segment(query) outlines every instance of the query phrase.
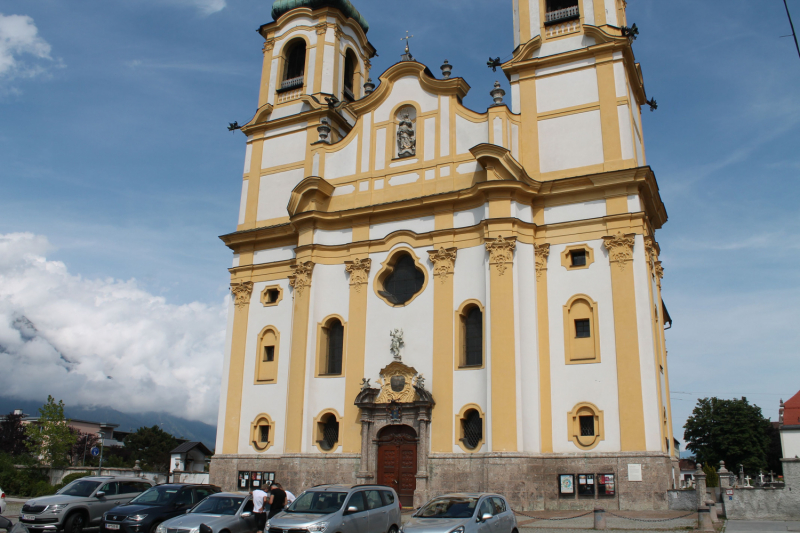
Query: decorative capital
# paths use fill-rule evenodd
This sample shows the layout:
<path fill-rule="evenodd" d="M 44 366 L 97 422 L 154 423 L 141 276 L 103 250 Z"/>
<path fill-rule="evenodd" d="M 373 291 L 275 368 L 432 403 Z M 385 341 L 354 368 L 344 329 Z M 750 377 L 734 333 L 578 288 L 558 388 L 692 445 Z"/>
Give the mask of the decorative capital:
<path fill-rule="evenodd" d="M 454 270 L 454 266 L 457 255 L 457 248 L 454 247 L 445 249 L 444 247 L 441 247 L 437 250 L 428 252 L 430 259 L 434 266 L 434 275 L 439 277 L 440 281 L 443 285 L 446 281 L 448 276 L 452 274 Z"/>
<path fill-rule="evenodd" d="M 355 258 L 353 261 L 345 261 L 345 269 L 350 275 L 350 284 L 357 292 L 361 291 L 362 286 L 368 284 L 368 277 L 371 267 L 372 260 L 368 258 L 364 259 Z"/>
<path fill-rule="evenodd" d="M 547 262 L 550 252 L 550 244 L 546 244 L 538 245 L 534 244 L 535 252 L 535 267 L 537 280 L 541 278 L 542 273 L 547 270 Z"/>
<path fill-rule="evenodd" d="M 315 26 L 317 35 L 322 35 L 326 33 L 328 27 L 327 22 L 324 22 L 320 23 Z"/>
<path fill-rule="evenodd" d="M 664 269 L 661 261 L 656 261 L 655 263 L 654 270 L 655 268 L 655 273 L 660 283 L 664 276 Z"/>
<path fill-rule="evenodd" d="M 603 237 L 605 247 L 609 250 L 609 261 L 617 264 L 620 270 L 624 270 L 627 262 L 633 261 L 633 250 L 635 242 L 635 234 L 628 234 L 624 235 L 620 232 L 613 236 L 609 236 Z"/>
<path fill-rule="evenodd" d="M 265 53 L 274 49 L 275 42 L 275 38 L 271 38 L 267 40 L 266 39 L 262 49 Z"/>
<path fill-rule="evenodd" d="M 343 30 L 337 25 L 334 29 L 335 36 L 337 40 L 341 40 L 343 38 L 344 34 Z"/>
<path fill-rule="evenodd" d="M 513 253 L 516 246 L 515 237 L 508 240 L 500 236 L 494 240 L 485 243 L 486 248 L 490 255 L 490 267 L 494 264 L 500 277 L 505 274 L 509 264 L 513 263 Z"/>
<path fill-rule="evenodd" d="M 242 309 L 249 305 L 251 299 L 253 288 L 253 283 L 248 281 L 246 282 L 231 283 L 231 291 L 235 299 L 235 304 L 238 309 Z"/>
<path fill-rule="evenodd" d="M 294 289 L 298 296 L 302 296 L 305 289 L 311 285 L 311 279 L 314 263 L 309 261 L 291 267 L 293 272 L 293 274 L 289 276 L 290 284 Z"/>

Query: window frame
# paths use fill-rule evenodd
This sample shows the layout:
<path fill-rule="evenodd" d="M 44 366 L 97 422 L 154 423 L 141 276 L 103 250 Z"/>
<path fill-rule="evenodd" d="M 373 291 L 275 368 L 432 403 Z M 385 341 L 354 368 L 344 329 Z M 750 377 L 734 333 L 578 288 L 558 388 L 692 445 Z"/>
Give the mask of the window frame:
<path fill-rule="evenodd" d="M 566 365 L 583 364 L 596 364 L 601 362 L 601 353 L 599 319 L 599 307 L 596 301 L 585 294 L 576 294 L 569 299 L 563 308 L 564 350 L 565 361 Z M 590 337 L 577 337 L 577 320 L 590 320 Z M 583 313 L 578 313 L 576 307 L 579 302 L 585 304 L 589 309 L 588 316 L 583 316 Z M 589 355 L 579 352 L 581 348 L 586 349 L 587 341 L 593 352 Z"/>
<path fill-rule="evenodd" d="M 600 442 L 605 441 L 604 424 L 604 413 L 595 405 L 588 402 L 583 402 L 576 405 L 571 412 L 568 413 L 567 422 L 569 440 L 578 448 L 583 451 L 591 450 L 598 446 Z M 594 430 L 595 434 L 592 436 L 582 436 L 580 418 L 584 416 L 592 416 L 594 419 Z"/>
<path fill-rule="evenodd" d="M 322 453 L 330 454 L 337 452 L 342 445 L 342 418 L 335 409 L 325 409 L 314 418 L 313 445 Z M 339 425 L 338 439 L 331 448 L 327 450 L 323 448 L 322 443 L 324 439 L 324 425 L 332 416 Z"/>
<path fill-rule="evenodd" d="M 277 83 L 276 92 L 277 93 L 300 89 L 305 89 L 308 78 L 308 71 L 309 67 L 308 63 L 310 44 L 303 36 L 295 36 L 288 41 L 281 49 L 281 63 L 280 72 L 281 74 Z M 301 76 L 289 77 L 289 72 L 291 55 L 297 47 L 301 45 L 304 47 L 303 68 L 302 74 L 303 82 L 302 86 L 282 88 L 282 84 L 290 79 L 294 79 Z"/>
<path fill-rule="evenodd" d="M 267 413 L 262 413 L 255 417 L 255 418 L 251 424 L 250 439 L 250 445 L 257 451 L 261 453 L 265 452 L 273 446 L 276 430 L 274 422 Z M 261 439 L 261 433 L 260 428 L 263 426 L 269 426 L 268 442 L 264 443 Z"/>
<path fill-rule="evenodd" d="M 389 306 L 395 308 L 408 307 L 426 290 L 430 280 L 431 275 L 427 267 L 420 259 L 413 249 L 407 246 L 401 246 L 391 251 L 388 255 L 385 261 L 381 264 L 381 268 L 375 276 L 373 284 L 373 290 L 376 296 Z M 397 262 L 402 254 L 409 254 L 413 260 L 415 267 L 422 272 L 424 280 L 422 286 L 407 302 L 400 304 L 396 304 L 389 301 L 381 292 L 386 292 L 384 284 L 386 280 L 394 271 Z"/>
<path fill-rule="evenodd" d="M 486 339 L 486 317 L 485 308 L 479 300 L 475 299 L 471 299 L 462 303 L 455 314 L 457 342 L 456 349 L 455 370 L 478 370 L 486 368 L 486 354 L 487 350 Z M 466 362 L 466 319 L 469 312 L 475 308 L 479 309 L 482 315 L 482 352 L 481 363 L 478 365 L 467 365 Z"/>
<path fill-rule="evenodd" d="M 334 314 L 325 317 L 322 321 L 318 323 L 317 332 L 316 361 L 315 378 L 341 378 L 345 377 L 346 371 L 347 344 L 347 338 L 348 332 L 347 323 L 342 316 Z M 342 326 L 342 343 L 341 372 L 337 374 L 332 374 L 328 373 L 329 342 L 329 327 L 334 320 L 338 320 Z"/>
<path fill-rule="evenodd" d="M 595 254 L 593 248 L 587 243 L 581 243 L 583 244 L 570 245 L 565 248 L 560 255 L 562 266 L 569 271 L 582 270 L 589 269 L 591 265 L 595 262 Z M 585 265 L 574 266 L 572 263 L 572 252 L 581 250 L 585 252 Z"/>
<path fill-rule="evenodd" d="M 358 97 L 358 86 L 360 70 L 360 64 L 358 55 L 354 49 L 350 47 L 346 47 L 344 55 L 344 58 L 342 78 L 342 100 L 355 101 Z M 352 87 L 347 88 L 348 80 L 348 65 L 352 66 L 351 78 L 350 80 Z M 346 90 L 350 90 L 350 94 L 346 94 Z"/>
<path fill-rule="evenodd" d="M 486 443 L 486 416 L 484 410 L 477 404 L 471 403 L 462 407 L 462 408 L 455 418 L 456 428 L 456 444 L 466 453 L 472 454 L 481 452 Z M 482 435 L 475 448 L 471 449 L 465 445 L 464 440 L 465 437 L 463 427 L 463 422 L 466 418 L 468 413 L 473 410 L 478 412 L 482 425 Z"/>
<path fill-rule="evenodd" d="M 274 307 L 279 305 L 283 299 L 284 294 L 284 290 L 282 286 L 278 285 L 269 285 L 262 290 L 260 299 L 263 306 L 266 307 Z M 278 293 L 278 298 L 273 302 L 269 302 L 268 296 L 269 292 L 277 289 Z"/>
<path fill-rule="evenodd" d="M 280 346 L 280 332 L 276 326 L 268 325 L 263 328 L 258 336 L 254 382 L 255 385 L 273 385 L 277 383 L 278 379 L 278 370 Z M 274 346 L 273 361 L 264 361 L 265 349 L 268 346 Z M 269 333 L 274 337 L 274 344 L 269 341 Z"/>

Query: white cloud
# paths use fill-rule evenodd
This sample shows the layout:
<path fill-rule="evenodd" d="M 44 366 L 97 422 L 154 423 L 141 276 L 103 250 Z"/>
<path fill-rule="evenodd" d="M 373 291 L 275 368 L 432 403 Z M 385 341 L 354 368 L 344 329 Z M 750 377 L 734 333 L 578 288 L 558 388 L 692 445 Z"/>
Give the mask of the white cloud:
<path fill-rule="evenodd" d="M 45 64 L 52 63 L 51 52 L 51 46 L 38 35 L 38 30 L 32 18 L 24 15 L 5 15 L 0 12 L 0 80 L 8 80 L 16 78 L 27 78 L 34 77 L 46 71 Z"/>
<path fill-rule="evenodd" d="M 199 9 L 202 14 L 209 15 L 220 11 L 226 7 L 226 0 L 172 0 L 175 4 L 185 5 Z"/>
<path fill-rule="evenodd" d="M 67 405 L 107 406 L 125 412 L 165 411 L 178 416 L 213 423 L 216 418 L 227 310 L 224 303 L 214 307 L 203 304 L 173 305 L 139 288 L 135 280 L 87 279 L 71 274 L 62 262 L 47 260 L 45 254 L 52 248 L 45 237 L 20 233 L 0 235 L 0 388 L 4 396 L 38 400 L 48 394 L 63 399 Z"/>

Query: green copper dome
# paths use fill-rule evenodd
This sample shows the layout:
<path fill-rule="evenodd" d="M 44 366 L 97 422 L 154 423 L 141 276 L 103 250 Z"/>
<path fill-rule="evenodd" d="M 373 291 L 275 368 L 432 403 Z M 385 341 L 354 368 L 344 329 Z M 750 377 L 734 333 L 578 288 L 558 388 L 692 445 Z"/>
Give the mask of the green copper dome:
<path fill-rule="evenodd" d="M 369 24 L 350 2 L 349 0 L 276 0 L 273 5 L 271 14 L 274 20 L 293 9 L 307 7 L 313 10 L 325 7 L 332 7 L 340 10 L 346 17 L 353 18 L 361 27 L 366 34 L 369 29 Z"/>

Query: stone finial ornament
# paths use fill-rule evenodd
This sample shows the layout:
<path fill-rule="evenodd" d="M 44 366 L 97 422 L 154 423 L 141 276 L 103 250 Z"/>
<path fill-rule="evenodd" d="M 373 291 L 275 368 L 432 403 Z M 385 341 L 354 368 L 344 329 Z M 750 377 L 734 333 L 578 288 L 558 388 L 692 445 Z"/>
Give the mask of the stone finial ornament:
<path fill-rule="evenodd" d="M 330 144 L 330 140 L 329 136 L 331 131 L 331 127 L 327 118 L 323 117 L 320 122 L 320 124 L 317 129 L 319 136 L 319 141 Z"/>
<path fill-rule="evenodd" d="M 442 73 L 443 79 L 450 79 L 452 70 L 452 66 L 453 65 L 449 64 L 448 60 L 444 60 L 444 62 L 441 66 Z"/>
<path fill-rule="evenodd" d="M 373 93 L 376 87 L 371 78 L 368 78 L 367 82 L 363 85 L 365 93 L 365 95 L 369 95 Z"/>
<path fill-rule="evenodd" d="M 503 97 L 505 96 L 506 92 L 502 89 L 499 81 L 495 81 L 494 88 L 490 93 L 494 101 L 494 106 L 498 106 L 503 105 Z"/>

